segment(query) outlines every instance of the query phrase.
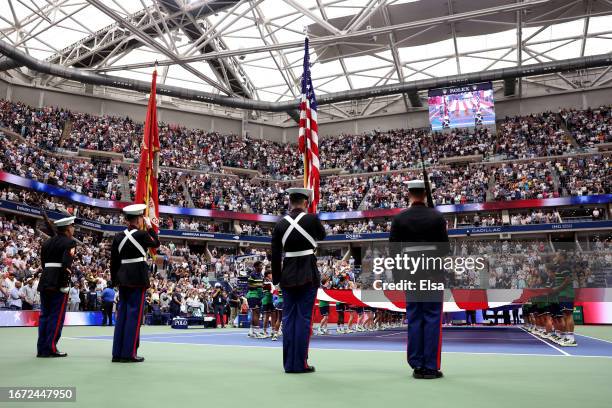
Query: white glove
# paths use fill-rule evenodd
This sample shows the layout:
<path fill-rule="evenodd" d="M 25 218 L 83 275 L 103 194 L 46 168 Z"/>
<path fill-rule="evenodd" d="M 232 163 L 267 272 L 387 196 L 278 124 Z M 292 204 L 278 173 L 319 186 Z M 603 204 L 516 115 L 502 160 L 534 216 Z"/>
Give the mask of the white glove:
<path fill-rule="evenodd" d="M 152 226 L 152 224 L 150 218 L 145 216 L 144 218 L 143 216 L 144 220 L 145 224 L 146 224 L 147 228 L 151 228 Z"/>
<path fill-rule="evenodd" d="M 69 292 L 70 288 L 68 287 L 62 287 L 61 289 L 60 287 L 60 292 L 65 293 L 63 294 L 67 294 Z"/>

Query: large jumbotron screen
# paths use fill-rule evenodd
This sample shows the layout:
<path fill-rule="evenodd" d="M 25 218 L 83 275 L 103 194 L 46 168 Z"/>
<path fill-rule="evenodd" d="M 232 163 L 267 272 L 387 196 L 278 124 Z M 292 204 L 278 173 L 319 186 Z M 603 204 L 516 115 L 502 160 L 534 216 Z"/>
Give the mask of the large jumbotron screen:
<path fill-rule="evenodd" d="M 432 130 L 440 130 L 448 128 L 471 127 L 483 125 L 495 125 L 495 115 L 492 83 L 481 83 L 472 85 L 444 88 L 429 90 L 428 96 L 429 112 L 429 117 Z"/>

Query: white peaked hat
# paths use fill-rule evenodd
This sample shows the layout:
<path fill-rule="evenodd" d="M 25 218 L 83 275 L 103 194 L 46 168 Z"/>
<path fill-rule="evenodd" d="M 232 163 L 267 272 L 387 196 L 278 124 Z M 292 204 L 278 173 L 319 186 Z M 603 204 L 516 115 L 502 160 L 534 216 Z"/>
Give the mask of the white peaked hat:
<path fill-rule="evenodd" d="M 286 190 L 287 194 L 292 195 L 297 194 L 305 196 L 309 201 L 313 201 L 314 193 L 313 189 L 305 188 L 292 187 L 287 189 Z"/>
<path fill-rule="evenodd" d="M 407 185 L 409 190 L 414 189 L 425 189 L 425 184 L 423 180 L 418 179 L 414 179 L 407 182 Z"/>
<path fill-rule="evenodd" d="M 76 218 L 75 216 L 69 216 L 71 217 L 67 217 L 54 221 L 54 225 L 58 227 L 68 226 L 74 224 L 74 222 Z"/>
<path fill-rule="evenodd" d="M 122 210 L 124 214 L 129 215 L 137 216 L 139 215 L 143 215 L 145 208 L 146 210 L 146 205 L 144 204 L 132 204 L 134 205 L 129 205 L 123 208 Z"/>

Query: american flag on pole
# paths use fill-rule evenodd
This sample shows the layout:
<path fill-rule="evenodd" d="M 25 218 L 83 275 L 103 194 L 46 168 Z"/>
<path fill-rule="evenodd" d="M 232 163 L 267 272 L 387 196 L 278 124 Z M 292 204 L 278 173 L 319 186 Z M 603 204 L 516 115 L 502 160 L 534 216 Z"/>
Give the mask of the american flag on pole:
<path fill-rule="evenodd" d="M 320 182 L 317 114 L 317 104 L 311 77 L 309 57 L 309 41 L 307 36 L 305 42 L 305 51 L 303 63 L 303 73 L 301 85 L 300 119 L 299 124 L 299 149 L 303 156 L 304 166 L 304 187 L 309 188 L 314 190 L 314 198 L 309 208 L 309 213 L 316 213 L 319 200 L 319 186 Z"/>

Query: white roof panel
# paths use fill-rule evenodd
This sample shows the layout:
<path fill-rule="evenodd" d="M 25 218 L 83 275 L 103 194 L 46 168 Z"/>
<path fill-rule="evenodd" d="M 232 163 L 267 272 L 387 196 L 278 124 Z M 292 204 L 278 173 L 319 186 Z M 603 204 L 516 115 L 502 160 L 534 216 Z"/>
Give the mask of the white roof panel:
<path fill-rule="evenodd" d="M 457 74 L 457 60 L 461 71 L 465 73 L 516 65 L 516 11 L 495 13 L 448 22 L 448 5 L 446 1 L 391 0 L 387 1 L 357 0 L 257 0 L 242 2 L 229 14 L 238 0 L 224 0 L 227 8 L 206 15 L 188 16 L 204 0 L 176 0 L 183 11 L 173 12 L 175 18 L 146 25 L 149 17 L 161 12 L 165 18 L 170 14 L 160 0 L 100 0 L 111 12 L 82 0 L 1 0 L 0 15 L 1 39 L 36 58 L 43 59 L 55 56 L 73 63 L 75 55 L 84 56 L 77 67 L 95 69 L 115 75 L 148 80 L 152 62 L 201 56 L 185 30 L 196 29 L 195 38 L 207 31 L 208 52 L 235 52 L 212 66 L 209 61 L 190 62 L 190 66 L 213 81 L 224 83 L 223 74 L 218 69 L 233 71 L 238 81 L 249 84 L 261 99 L 275 100 L 293 97 L 278 69 L 279 64 L 289 81 L 299 81 L 302 69 L 304 26 L 310 26 L 312 75 L 319 94 L 396 82 L 398 77 L 394 59 L 394 47 L 405 81 Z M 525 64 L 580 56 L 583 42 L 585 55 L 612 52 L 612 2 L 591 2 L 593 16 L 588 19 L 588 37 L 583 39 L 586 9 L 571 0 L 551 0 L 546 5 L 530 6 L 523 14 L 522 40 L 526 43 L 522 55 Z M 211 91 L 216 89 L 176 63 L 169 68 L 166 84 Z M 490 7 L 516 7 L 515 0 L 483 0 L 478 8 L 472 2 L 452 2 L 456 13 L 478 12 Z M 381 3 L 385 3 L 390 24 L 406 26 L 389 34 L 370 35 L 366 28 L 383 28 L 387 26 Z M 116 19 L 125 19 L 138 26 L 133 33 L 119 27 Z M 142 44 L 143 36 L 166 49 L 164 53 Z M 331 32 L 337 33 L 325 45 L 315 44 L 320 36 L 329 37 Z M 438 24 L 421 24 L 422 19 L 442 19 Z M 344 37 L 353 33 L 346 28 L 353 25 L 358 37 Z M 129 15 L 139 15 L 137 20 L 129 20 Z M 344 70 L 338 56 L 343 56 Z M 162 31 L 165 41 L 158 37 Z M 270 48 L 284 48 L 270 52 Z"/>

